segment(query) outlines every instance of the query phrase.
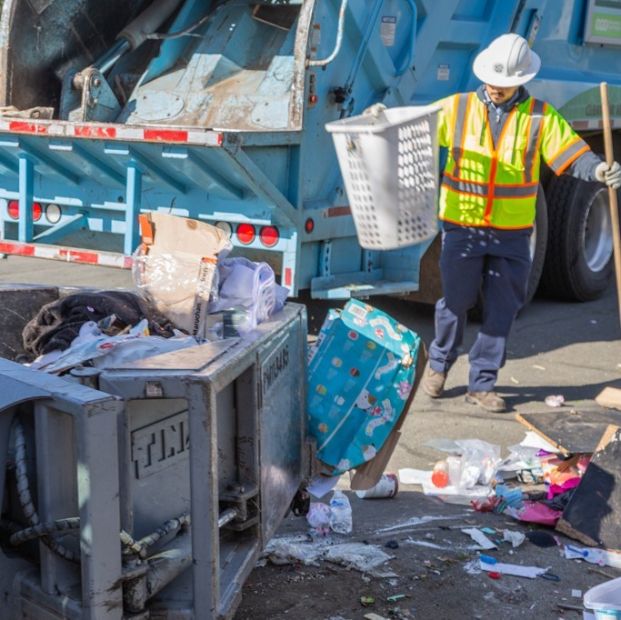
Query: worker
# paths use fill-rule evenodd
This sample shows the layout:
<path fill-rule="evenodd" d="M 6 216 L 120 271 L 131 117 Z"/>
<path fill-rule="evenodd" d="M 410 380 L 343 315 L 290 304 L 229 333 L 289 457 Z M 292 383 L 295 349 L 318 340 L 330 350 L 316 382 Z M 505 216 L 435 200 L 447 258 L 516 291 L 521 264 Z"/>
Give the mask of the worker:
<path fill-rule="evenodd" d="M 440 190 L 439 215 L 442 225 L 442 245 L 440 265 L 444 296 L 437 302 L 435 310 L 435 337 L 429 349 L 429 362 L 422 381 L 423 391 L 434 399 L 442 396 L 448 371 L 456 359 L 462 341 L 467 312 L 482 294 L 483 315 L 481 328 L 469 353 L 470 371 L 466 401 L 492 412 L 506 411 L 506 402 L 495 391 L 498 372 L 505 363 L 507 338 L 516 315 L 525 302 L 531 261 L 529 244 L 535 218 L 537 191 L 542 158 L 556 175 L 565 173 L 586 181 L 600 181 L 617 190 L 621 185 L 621 166 L 616 162 L 610 167 L 599 158 L 550 104 L 530 96 L 524 85 L 536 76 L 541 63 L 524 38 L 516 34 L 504 34 L 496 39 L 474 59 L 473 72 L 483 83 L 475 92 L 453 95 L 439 101 L 438 129 L 439 145 L 448 149 Z"/>

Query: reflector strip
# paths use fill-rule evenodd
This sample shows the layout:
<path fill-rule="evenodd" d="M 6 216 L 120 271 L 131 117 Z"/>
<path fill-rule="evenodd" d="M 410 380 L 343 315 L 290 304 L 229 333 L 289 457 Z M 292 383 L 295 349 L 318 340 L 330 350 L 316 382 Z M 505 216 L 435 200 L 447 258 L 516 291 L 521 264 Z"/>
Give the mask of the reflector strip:
<path fill-rule="evenodd" d="M 144 139 L 147 141 L 175 142 L 186 143 L 188 140 L 188 131 L 168 130 L 154 130 L 144 129 Z"/>
<path fill-rule="evenodd" d="M 41 125 L 37 123 L 25 121 L 11 121 L 8 123 L 9 127 L 9 131 L 12 131 L 20 133 L 48 134 L 48 129 L 46 125 Z"/>
<path fill-rule="evenodd" d="M 33 244 L 5 241 L 0 241 L 0 254 L 4 254 L 65 261 L 69 262 L 127 269 L 131 268 L 132 264 L 132 257 L 120 254 L 107 252 L 98 252 L 87 250 L 82 250 L 77 248 L 57 247 L 46 245 Z"/>
<path fill-rule="evenodd" d="M 288 287 L 291 286 L 292 282 L 292 269 L 287 267 L 286 269 L 285 267 L 284 281 L 284 285 Z"/>
<path fill-rule="evenodd" d="M 79 125 L 74 127 L 74 135 L 77 137 L 89 138 L 112 139 L 116 138 L 116 128 L 112 127 L 108 127 L 84 125 Z"/>
<path fill-rule="evenodd" d="M 326 210 L 326 217 L 335 217 L 351 215 L 351 210 L 349 206 L 341 206 L 339 207 L 331 207 Z"/>
<path fill-rule="evenodd" d="M 52 120 L 26 121 L 4 119 L 0 117 L 0 132 L 60 137 L 111 140 L 117 140 L 182 144 L 193 144 L 207 146 L 222 146 L 224 142 L 224 133 L 206 130 L 171 128 L 116 125 L 96 123 L 90 124 L 77 124 L 65 121 Z"/>

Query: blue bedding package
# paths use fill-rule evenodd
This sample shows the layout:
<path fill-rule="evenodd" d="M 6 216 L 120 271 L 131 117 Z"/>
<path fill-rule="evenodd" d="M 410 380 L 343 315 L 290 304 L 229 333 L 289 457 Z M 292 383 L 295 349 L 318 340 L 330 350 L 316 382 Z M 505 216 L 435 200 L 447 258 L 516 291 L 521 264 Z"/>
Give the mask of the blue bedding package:
<path fill-rule="evenodd" d="M 414 385 L 417 358 L 422 343 L 419 336 L 381 311 L 353 298 L 341 311 L 331 310 L 323 325 L 315 345 L 309 353 L 309 373 L 308 406 L 310 432 L 317 442 L 318 458 L 332 469 L 331 473 L 335 475 L 357 467 L 372 459 L 381 448 L 401 415 Z"/>

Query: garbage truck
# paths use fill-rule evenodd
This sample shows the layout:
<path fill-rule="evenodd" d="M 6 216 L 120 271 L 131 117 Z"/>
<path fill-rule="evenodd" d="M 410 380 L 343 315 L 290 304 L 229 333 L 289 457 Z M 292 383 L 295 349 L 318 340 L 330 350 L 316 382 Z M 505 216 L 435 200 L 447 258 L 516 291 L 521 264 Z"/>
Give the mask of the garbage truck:
<path fill-rule="evenodd" d="M 621 4 L 613 0 L 445 0 L 441 4 L 426 0 L 108 0 L 4 0 L 0 28 L 0 253 L 127 267 L 139 240 L 138 215 L 155 209 L 204 220 L 230 231 L 236 252 L 271 264 L 293 297 L 307 289 L 313 298 L 342 298 L 395 293 L 429 301 L 438 297 L 437 237 L 397 251 L 371 251 L 360 248 L 331 139 L 323 127 L 329 122 L 355 115 L 377 101 L 390 106 L 422 105 L 477 85 L 470 66 L 478 51 L 502 32 L 516 32 L 526 37 L 543 61 L 542 71 L 527 88 L 559 109 L 596 151 L 602 151 L 598 82 L 608 81 L 617 153 L 621 120 Z M 588 300 L 605 290 L 611 271 L 612 242 L 606 190 L 601 185 L 543 174 L 532 247 L 531 295 L 540 280 L 548 292 L 562 298 Z"/>

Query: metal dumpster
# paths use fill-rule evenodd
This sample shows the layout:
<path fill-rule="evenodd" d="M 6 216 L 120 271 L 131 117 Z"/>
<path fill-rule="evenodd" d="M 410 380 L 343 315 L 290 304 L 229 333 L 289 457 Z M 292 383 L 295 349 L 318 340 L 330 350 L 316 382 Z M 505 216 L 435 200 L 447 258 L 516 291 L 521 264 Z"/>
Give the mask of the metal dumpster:
<path fill-rule="evenodd" d="M 0 618 L 7 618 L 131 618 L 202 619 L 231 618 L 239 601 L 241 589 L 263 546 L 281 522 L 309 468 L 306 439 L 305 374 L 306 311 L 301 305 L 288 304 L 283 311 L 259 327 L 254 340 L 230 339 L 141 360 L 129 366 L 103 370 L 82 367 L 63 377 L 51 376 L 0 358 L 0 469 L 5 483 L 0 486 L 1 523 L 0 534 Z"/>

